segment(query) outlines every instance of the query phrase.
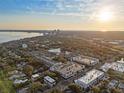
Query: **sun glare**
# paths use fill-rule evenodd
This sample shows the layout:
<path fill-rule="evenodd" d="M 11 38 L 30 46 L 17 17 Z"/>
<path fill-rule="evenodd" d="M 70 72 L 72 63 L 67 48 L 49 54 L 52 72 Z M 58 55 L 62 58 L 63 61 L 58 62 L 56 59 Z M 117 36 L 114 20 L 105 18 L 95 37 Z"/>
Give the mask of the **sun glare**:
<path fill-rule="evenodd" d="M 105 10 L 101 10 L 98 16 L 99 16 L 99 20 L 102 21 L 110 21 L 112 19 L 113 15 L 111 11 L 104 9 Z"/>

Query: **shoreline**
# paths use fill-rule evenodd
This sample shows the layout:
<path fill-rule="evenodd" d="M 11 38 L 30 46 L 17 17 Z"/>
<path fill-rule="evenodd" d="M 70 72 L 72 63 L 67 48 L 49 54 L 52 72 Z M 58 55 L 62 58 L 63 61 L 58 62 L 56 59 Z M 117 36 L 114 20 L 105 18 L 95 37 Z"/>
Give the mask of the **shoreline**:
<path fill-rule="evenodd" d="M 40 33 L 36 33 L 32 32 L 31 33 L 23 32 L 0 32 L 0 45 L 4 43 L 8 43 L 9 42 L 23 39 L 35 37 L 40 36 L 44 36 Z M 2 34 L 1 35 L 1 33 L 2 33 Z M 11 35 L 11 33 L 12 33 L 12 34 Z"/>

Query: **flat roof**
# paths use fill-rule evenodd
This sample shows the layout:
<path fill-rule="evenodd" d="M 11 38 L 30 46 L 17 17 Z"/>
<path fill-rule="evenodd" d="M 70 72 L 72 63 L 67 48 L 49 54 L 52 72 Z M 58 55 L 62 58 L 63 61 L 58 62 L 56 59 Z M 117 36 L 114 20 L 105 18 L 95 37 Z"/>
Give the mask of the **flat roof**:
<path fill-rule="evenodd" d="M 56 81 L 52 78 L 48 76 L 45 76 L 44 79 L 51 83 L 55 82 Z"/>
<path fill-rule="evenodd" d="M 88 64 L 93 63 L 99 61 L 99 59 L 87 56 L 79 55 L 80 56 L 75 56 L 73 57 L 75 61 L 80 61 L 80 62 Z"/>
<path fill-rule="evenodd" d="M 78 81 L 82 82 L 86 84 L 88 84 L 100 76 L 104 74 L 104 72 L 94 69 L 92 70 L 87 73 L 86 74 L 86 75 L 78 79 Z"/>
<path fill-rule="evenodd" d="M 124 72 L 124 64 L 119 63 L 115 62 L 113 63 L 112 64 L 111 69 L 122 72 Z"/>
<path fill-rule="evenodd" d="M 104 65 L 99 68 L 106 72 L 111 68 L 112 64 L 110 63 L 105 63 Z"/>

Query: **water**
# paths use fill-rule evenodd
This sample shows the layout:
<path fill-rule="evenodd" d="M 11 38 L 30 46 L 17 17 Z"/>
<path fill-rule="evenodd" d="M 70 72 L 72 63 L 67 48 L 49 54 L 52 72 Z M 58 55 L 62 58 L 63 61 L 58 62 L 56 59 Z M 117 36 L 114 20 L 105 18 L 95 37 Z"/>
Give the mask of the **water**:
<path fill-rule="evenodd" d="M 23 32 L 0 32 L 0 43 L 6 42 L 14 40 L 17 40 L 25 38 L 33 37 L 38 36 L 42 36 L 43 34 L 42 33 L 38 33 L 32 32 L 33 33 Z"/>

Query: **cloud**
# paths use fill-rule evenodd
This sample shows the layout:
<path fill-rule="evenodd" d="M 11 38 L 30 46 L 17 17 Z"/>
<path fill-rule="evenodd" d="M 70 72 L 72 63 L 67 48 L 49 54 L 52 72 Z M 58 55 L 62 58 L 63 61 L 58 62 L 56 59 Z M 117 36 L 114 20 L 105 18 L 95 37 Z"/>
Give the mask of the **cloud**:
<path fill-rule="evenodd" d="M 113 12 L 114 10 L 118 16 L 119 15 L 124 16 L 124 0 L 11 0 L 13 1 L 7 0 L 2 0 L 0 4 L 0 12 L 4 12 L 4 13 L 6 12 L 15 13 L 13 12 L 21 13 L 25 12 L 24 13 L 46 14 L 53 15 L 65 15 L 69 16 L 67 15 L 76 16 L 81 16 L 81 17 L 83 16 L 85 20 L 85 17 L 89 17 L 93 14 L 100 10 L 100 9 L 104 7 L 108 7 L 108 6 L 113 8 Z M 4 11 L 3 10 L 4 8 Z"/>

